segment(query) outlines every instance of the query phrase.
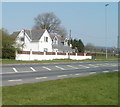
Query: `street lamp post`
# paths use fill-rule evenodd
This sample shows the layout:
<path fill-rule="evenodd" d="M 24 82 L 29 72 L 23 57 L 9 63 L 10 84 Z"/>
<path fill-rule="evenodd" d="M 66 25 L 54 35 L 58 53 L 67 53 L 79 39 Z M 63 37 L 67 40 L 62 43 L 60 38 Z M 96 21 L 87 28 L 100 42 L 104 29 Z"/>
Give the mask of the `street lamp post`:
<path fill-rule="evenodd" d="M 106 46 L 106 60 L 108 58 L 107 51 L 107 6 L 109 6 L 109 4 L 105 4 L 105 32 L 106 40 L 105 38 Z"/>

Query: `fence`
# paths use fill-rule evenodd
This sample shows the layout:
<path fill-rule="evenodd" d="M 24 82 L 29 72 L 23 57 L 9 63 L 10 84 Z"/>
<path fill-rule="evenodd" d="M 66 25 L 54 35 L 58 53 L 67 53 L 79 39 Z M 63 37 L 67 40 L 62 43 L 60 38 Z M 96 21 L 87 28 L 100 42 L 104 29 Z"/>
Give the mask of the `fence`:
<path fill-rule="evenodd" d="M 90 54 L 84 53 L 66 53 L 52 52 L 43 52 L 29 51 L 19 51 L 21 52 L 16 52 L 16 60 L 46 60 L 61 59 L 66 59 L 81 60 L 88 59 L 92 59 L 92 56 Z"/>

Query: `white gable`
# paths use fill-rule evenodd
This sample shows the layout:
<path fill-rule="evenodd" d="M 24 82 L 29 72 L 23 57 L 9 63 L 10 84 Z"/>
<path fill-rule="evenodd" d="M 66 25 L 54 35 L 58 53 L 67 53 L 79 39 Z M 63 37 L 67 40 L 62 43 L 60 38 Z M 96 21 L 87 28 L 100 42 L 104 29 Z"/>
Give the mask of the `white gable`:
<path fill-rule="evenodd" d="M 52 41 L 50 36 L 48 32 L 47 33 L 47 29 L 43 34 L 39 41 L 40 41 L 39 44 L 40 48 L 39 46 L 39 50 L 44 51 L 46 48 L 48 52 L 52 52 Z M 46 40 L 47 38 L 47 42 Z"/>

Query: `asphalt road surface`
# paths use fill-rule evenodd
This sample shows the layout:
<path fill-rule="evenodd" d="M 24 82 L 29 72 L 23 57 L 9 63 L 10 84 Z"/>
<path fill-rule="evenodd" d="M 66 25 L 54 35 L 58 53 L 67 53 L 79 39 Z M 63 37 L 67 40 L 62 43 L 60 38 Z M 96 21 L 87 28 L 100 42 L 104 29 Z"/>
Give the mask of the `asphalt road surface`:
<path fill-rule="evenodd" d="M 60 63 L 54 63 L 36 64 L 22 64 L 6 65 L 2 65 L 2 73 L 0 73 L 0 76 L 2 76 L 2 86 L 6 86 L 22 84 L 27 83 L 33 83 L 43 81 L 53 80 L 58 79 L 66 78 L 77 77 L 90 75 L 102 73 L 117 72 L 118 72 L 118 62 L 116 61 L 96 61 L 92 62 L 78 62 Z"/>

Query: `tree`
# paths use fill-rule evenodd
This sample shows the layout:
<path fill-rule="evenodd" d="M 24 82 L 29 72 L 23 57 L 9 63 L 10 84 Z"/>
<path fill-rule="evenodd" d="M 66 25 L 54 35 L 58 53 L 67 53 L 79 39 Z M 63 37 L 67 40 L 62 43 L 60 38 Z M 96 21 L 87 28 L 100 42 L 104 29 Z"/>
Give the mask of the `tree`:
<path fill-rule="evenodd" d="M 0 28 L 0 58 L 2 58 L 2 30 Z"/>
<path fill-rule="evenodd" d="M 0 36 L 2 39 L 2 48 L 1 46 L 2 50 L 2 58 L 6 58 L 11 59 L 15 58 L 15 49 L 13 45 L 15 44 L 15 38 L 11 36 L 9 36 L 9 34 L 5 31 L 3 29 L 1 30 L 0 31 L 1 32 L 3 33 L 0 33 L 1 35 Z"/>
<path fill-rule="evenodd" d="M 78 45 L 77 46 L 78 52 L 84 52 L 85 48 L 83 43 L 81 39 L 78 40 Z"/>
<path fill-rule="evenodd" d="M 59 18 L 57 18 L 57 16 L 53 13 L 42 13 L 44 14 L 39 14 L 35 19 L 35 27 L 34 25 L 33 29 L 48 29 L 46 30 L 50 33 L 55 33 L 61 36 L 65 36 L 63 37 L 67 36 L 67 31 L 65 30 L 66 29 L 60 26 L 61 22 Z"/>
<path fill-rule="evenodd" d="M 68 44 L 72 44 L 72 49 L 75 49 L 75 52 L 84 52 L 84 48 L 85 50 L 83 42 L 79 39 L 79 40 L 76 39 L 72 40 L 72 39 L 68 41 Z"/>

